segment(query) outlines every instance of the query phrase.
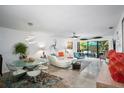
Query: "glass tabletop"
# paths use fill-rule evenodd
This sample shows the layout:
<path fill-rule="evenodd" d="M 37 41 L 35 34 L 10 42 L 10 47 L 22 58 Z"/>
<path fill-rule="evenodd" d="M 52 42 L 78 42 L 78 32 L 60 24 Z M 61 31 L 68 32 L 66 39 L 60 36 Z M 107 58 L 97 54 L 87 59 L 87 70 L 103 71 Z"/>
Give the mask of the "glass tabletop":
<path fill-rule="evenodd" d="M 12 63 L 17 67 L 22 67 L 27 66 L 25 67 L 30 66 L 35 66 L 40 65 L 46 63 L 45 61 L 36 60 L 33 62 L 26 62 L 22 60 L 17 60 Z"/>

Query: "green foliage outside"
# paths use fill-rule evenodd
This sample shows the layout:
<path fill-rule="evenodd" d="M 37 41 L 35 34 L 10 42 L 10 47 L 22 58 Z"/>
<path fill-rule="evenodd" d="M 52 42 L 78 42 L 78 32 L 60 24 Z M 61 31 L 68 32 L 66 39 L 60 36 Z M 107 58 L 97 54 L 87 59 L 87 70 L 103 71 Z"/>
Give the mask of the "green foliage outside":
<path fill-rule="evenodd" d="M 99 43 L 99 53 L 105 53 L 103 52 L 108 51 L 108 46 L 109 48 L 108 41 L 102 41 L 100 42 Z"/>
<path fill-rule="evenodd" d="M 89 47 L 90 50 L 93 50 L 93 47 L 94 49 L 95 47 L 94 51 L 95 49 L 96 51 L 96 46 L 97 46 L 96 42 L 89 42 L 87 45 L 87 42 L 80 42 L 80 50 L 83 51 L 87 51 L 87 47 Z M 99 46 L 98 51 L 99 49 L 99 53 L 105 53 L 103 52 L 108 51 L 108 46 L 109 48 L 108 41 L 99 41 L 98 45 L 99 44 L 98 48 Z"/>

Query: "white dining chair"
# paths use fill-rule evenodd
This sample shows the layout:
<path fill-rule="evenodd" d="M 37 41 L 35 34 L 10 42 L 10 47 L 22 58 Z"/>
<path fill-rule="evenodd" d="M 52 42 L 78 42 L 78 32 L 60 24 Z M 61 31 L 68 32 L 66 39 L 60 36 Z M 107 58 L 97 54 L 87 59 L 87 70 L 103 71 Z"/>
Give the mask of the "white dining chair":
<path fill-rule="evenodd" d="M 39 65 L 38 69 L 44 72 L 48 73 L 48 66 L 40 65 Z"/>
<path fill-rule="evenodd" d="M 22 75 L 26 73 L 26 70 L 24 70 L 21 68 L 19 68 L 12 64 L 6 63 L 6 65 L 8 68 L 10 72 L 10 74 L 11 72 L 13 76 L 17 76 Z"/>
<path fill-rule="evenodd" d="M 27 74 L 30 78 L 33 78 L 33 81 L 36 82 L 37 82 L 37 76 L 40 75 L 41 71 L 42 70 L 35 70 L 31 71 L 28 71 Z"/>

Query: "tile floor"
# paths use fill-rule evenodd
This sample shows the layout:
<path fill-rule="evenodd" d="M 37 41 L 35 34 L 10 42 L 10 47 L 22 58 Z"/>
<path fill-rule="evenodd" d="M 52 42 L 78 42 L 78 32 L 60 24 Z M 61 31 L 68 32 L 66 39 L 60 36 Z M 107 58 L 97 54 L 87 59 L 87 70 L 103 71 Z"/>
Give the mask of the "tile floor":
<path fill-rule="evenodd" d="M 98 74 L 100 66 L 98 59 L 97 62 L 94 58 L 91 63 L 83 70 L 82 71 L 72 70 L 71 67 L 66 69 L 63 69 L 52 66 L 49 66 L 49 73 L 50 73 L 57 76 L 62 77 L 64 82 L 65 82 L 65 84 L 72 88 L 95 88 L 96 86 L 96 81 Z"/>
<path fill-rule="evenodd" d="M 95 88 L 96 86 L 96 80 L 99 72 L 100 66 L 100 60 L 98 59 L 88 59 L 86 60 L 91 61 L 90 63 L 86 68 L 81 71 L 76 70 L 72 70 L 72 67 L 66 68 L 68 69 L 59 68 L 54 66 L 48 65 L 48 73 L 49 73 L 56 76 L 63 78 L 63 80 L 64 84 L 71 88 Z"/>

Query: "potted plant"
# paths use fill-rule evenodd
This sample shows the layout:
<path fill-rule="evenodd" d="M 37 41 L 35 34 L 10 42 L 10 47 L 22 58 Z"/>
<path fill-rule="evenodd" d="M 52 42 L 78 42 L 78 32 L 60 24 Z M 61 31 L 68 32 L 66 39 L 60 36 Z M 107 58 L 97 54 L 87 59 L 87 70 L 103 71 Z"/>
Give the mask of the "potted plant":
<path fill-rule="evenodd" d="M 21 59 L 25 59 L 26 58 L 27 48 L 28 48 L 26 44 L 21 42 L 20 42 L 16 44 L 15 43 L 14 50 L 14 54 L 19 54 L 19 58 Z"/>

